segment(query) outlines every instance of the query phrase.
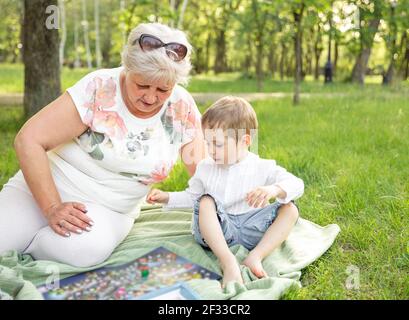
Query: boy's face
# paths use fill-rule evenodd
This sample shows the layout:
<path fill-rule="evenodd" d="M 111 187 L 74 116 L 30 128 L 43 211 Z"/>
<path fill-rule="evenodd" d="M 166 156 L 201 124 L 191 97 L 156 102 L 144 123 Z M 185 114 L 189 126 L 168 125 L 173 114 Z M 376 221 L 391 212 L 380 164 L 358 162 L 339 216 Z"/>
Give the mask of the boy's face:
<path fill-rule="evenodd" d="M 212 157 L 216 164 L 225 165 L 231 165 L 238 162 L 244 155 L 248 150 L 250 144 L 249 139 L 244 136 L 238 141 L 230 135 L 224 130 L 220 129 L 209 129 L 203 128 L 204 132 L 204 136 L 206 141 L 208 153 Z"/>

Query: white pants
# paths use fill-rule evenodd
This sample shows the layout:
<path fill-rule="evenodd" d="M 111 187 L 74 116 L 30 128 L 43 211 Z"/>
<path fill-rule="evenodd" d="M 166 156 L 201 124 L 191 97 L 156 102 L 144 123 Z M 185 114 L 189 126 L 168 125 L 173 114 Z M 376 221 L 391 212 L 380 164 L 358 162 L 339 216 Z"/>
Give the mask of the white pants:
<path fill-rule="evenodd" d="M 79 267 L 88 267 L 101 263 L 109 257 L 116 246 L 123 241 L 133 226 L 134 219 L 121 213 L 115 212 L 93 202 L 88 202 L 73 195 L 57 187 L 63 202 L 75 201 L 83 203 L 88 210 L 87 215 L 95 222 L 90 232 L 85 231 L 81 234 L 71 233 L 71 237 L 64 237 L 57 234 L 51 229 L 31 193 L 20 171 L 3 187 L 0 193 L 0 255 L 9 250 L 16 250 L 22 253 L 29 253 L 34 259 L 60 262 Z"/>

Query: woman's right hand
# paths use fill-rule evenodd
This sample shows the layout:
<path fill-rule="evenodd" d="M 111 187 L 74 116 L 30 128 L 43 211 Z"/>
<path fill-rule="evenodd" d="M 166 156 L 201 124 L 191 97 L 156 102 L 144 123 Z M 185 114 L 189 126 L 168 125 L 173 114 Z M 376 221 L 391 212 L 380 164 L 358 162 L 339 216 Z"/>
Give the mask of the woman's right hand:
<path fill-rule="evenodd" d="M 44 211 L 45 216 L 48 221 L 49 226 L 58 234 L 65 237 L 69 237 L 73 231 L 74 232 L 80 234 L 84 231 L 91 231 L 91 226 L 93 225 L 93 221 L 85 214 L 87 211 L 85 205 L 77 202 L 64 202 L 62 203 L 54 204 Z"/>

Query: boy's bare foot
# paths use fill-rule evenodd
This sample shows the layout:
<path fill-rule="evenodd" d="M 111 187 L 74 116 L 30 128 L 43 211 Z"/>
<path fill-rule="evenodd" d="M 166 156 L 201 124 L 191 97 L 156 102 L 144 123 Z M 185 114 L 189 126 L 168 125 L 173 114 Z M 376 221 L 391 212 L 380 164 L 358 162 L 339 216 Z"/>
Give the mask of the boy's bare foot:
<path fill-rule="evenodd" d="M 264 269 L 262 265 L 262 259 L 259 257 L 255 255 L 250 252 L 249 254 L 243 262 L 243 264 L 247 266 L 252 272 L 256 277 L 261 278 L 266 277 L 268 276 Z"/>
<path fill-rule="evenodd" d="M 232 254 L 232 257 L 230 257 L 221 262 L 221 267 L 223 272 L 222 289 L 226 286 L 228 282 L 235 281 L 241 284 L 243 284 L 243 279 L 241 275 L 241 272 L 240 267 L 235 257 Z"/>

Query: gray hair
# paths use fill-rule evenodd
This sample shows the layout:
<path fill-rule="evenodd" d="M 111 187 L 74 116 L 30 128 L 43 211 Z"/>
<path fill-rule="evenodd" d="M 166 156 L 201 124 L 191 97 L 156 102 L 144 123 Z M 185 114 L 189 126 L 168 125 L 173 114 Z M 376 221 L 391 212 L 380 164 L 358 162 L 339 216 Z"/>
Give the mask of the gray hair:
<path fill-rule="evenodd" d="M 127 72 L 132 72 L 141 75 L 149 81 L 155 82 L 158 81 L 164 81 L 170 84 L 187 84 L 192 66 L 190 60 L 192 45 L 188 42 L 186 34 L 180 30 L 171 28 L 165 25 L 158 23 L 142 23 L 133 29 L 129 35 L 127 44 L 122 53 L 122 64 L 125 68 Z M 148 51 L 142 51 L 137 40 L 143 34 L 149 34 L 159 38 L 165 43 L 172 42 L 177 42 L 183 44 L 188 48 L 188 52 L 185 58 L 177 63 L 168 57 L 164 48 Z"/>

